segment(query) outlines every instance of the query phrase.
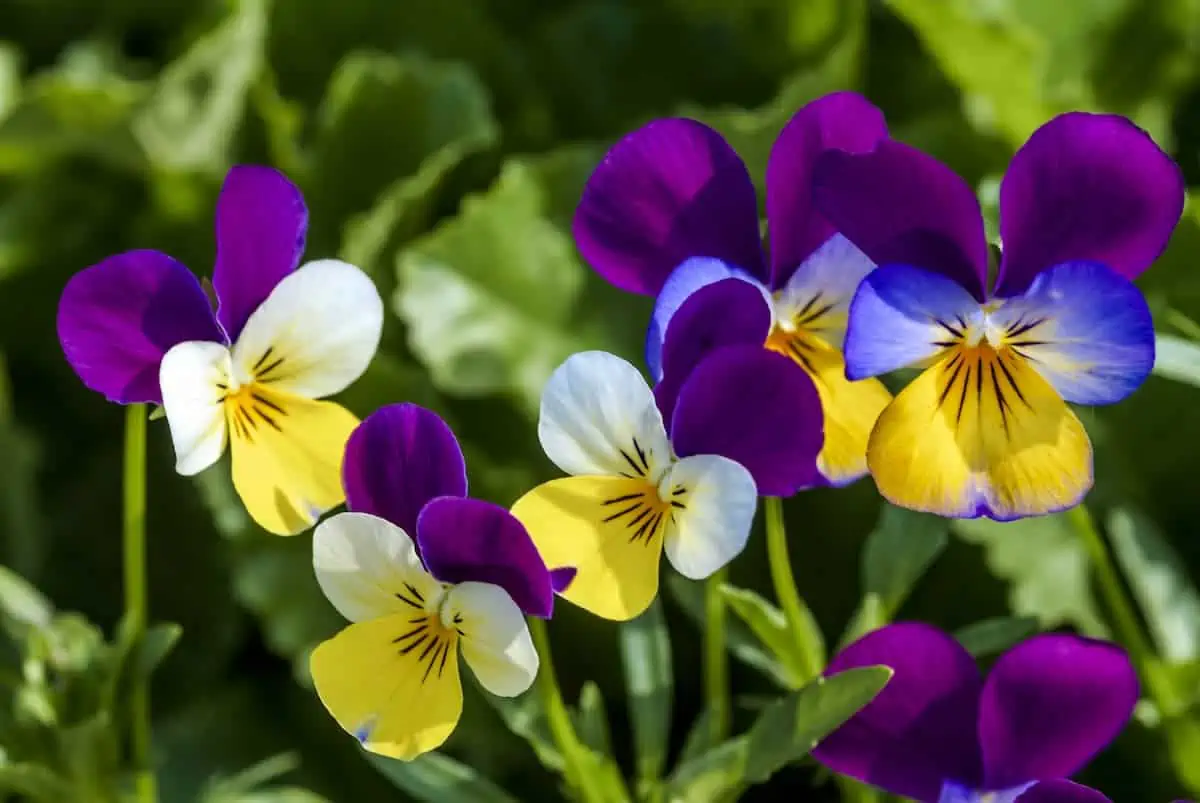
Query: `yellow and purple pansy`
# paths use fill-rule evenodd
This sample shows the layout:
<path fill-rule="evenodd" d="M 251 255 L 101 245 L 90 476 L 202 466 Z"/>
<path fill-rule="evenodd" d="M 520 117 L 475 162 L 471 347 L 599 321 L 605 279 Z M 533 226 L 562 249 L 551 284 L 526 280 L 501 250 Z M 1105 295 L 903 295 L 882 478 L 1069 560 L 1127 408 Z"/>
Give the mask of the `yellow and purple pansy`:
<path fill-rule="evenodd" d="M 231 442 L 233 482 L 250 515 L 263 528 L 275 534 L 294 534 L 309 528 L 323 512 L 343 502 L 339 476 L 342 454 L 357 418 L 338 404 L 317 399 L 342 391 L 365 371 L 379 345 L 383 316 L 382 301 L 372 281 L 357 267 L 335 260 L 317 260 L 298 267 L 304 248 L 308 216 L 301 192 L 280 172 L 260 165 L 232 167 L 221 189 L 216 211 L 217 252 L 212 281 L 217 311 L 197 279 L 183 264 L 156 250 L 137 250 L 115 255 L 76 274 L 65 287 L 58 311 L 58 333 L 66 358 L 85 384 L 115 402 L 161 404 L 170 427 L 179 474 L 193 475 L 216 463 Z"/>
<path fill-rule="evenodd" d="M 694 366 L 697 355 L 712 346 L 746 342 L 788 356 L 810 376 L 819 394 L 824 416 L 824 444 L 814 481 L 842 486 L 865 475 L 868 434 L 892 396 L 878 380 L 848 381 L 841 351 L 847 307 L 858 283 L 875 265 L 811 205 L 811 187 L 815 162 L 824 151 L 869 152 L 888 137 L 883 114 L 859 94 L 839 91 L 803 106 L 783 129 L 771 150 L 766 173 L 766 208 L 769 257 L 764 255 L 755 189 L 744 163 L 716 131 L 689 119 L 658 119 L 626 136 L 612 148 L 588 180 L 574 220 L 574 235 L 581 254 L 608 282 L 630 292 L 657 296 L 646 344 L 646 364 L 662 395 L 673 396 Z"/>
<path fill-rule="evenodd" d="M 1131 717 L 1140 692 L 1135 671 L 1126 653 L 1115 644 L 1066 634 L 1040 634 L 1017 645 L 999 657 L 984 680 L 972 657 L 953 637 L 925 623 L 901 622 L 873 631 L 840 651 L 824 672 L 828 676 L 856 667 L 884 665 L 893 669 L 892 679 L 876 698 L 813 749 L 812 756 L 828 768 L 897 795 L 924 803 L 1108 803 L 1105 795 L 1068 780 L 1119 734 Z"/>
<path fill-rule="evenodd" d="M 523 526 L 505 508 L 467 497 L 466 463 L 452 431 L 438 415 L 410 403 L 385 406 L 366 418 L 349 439 L 343 472 L 348 511 L 325 519 L 314 531 L 313 558 L 317 580 L 329 601 L 351 624 L 314 650 L 309 664 L 317 694 L 332 716 L 369 751 L 407 760 L 440 746 L 454 729 L 462 712 L 459 654 L 489 693 L 509 697 L 523 693 L 535 679 L 539 662 L 523 614 L 546 618 L 552 614 L 555 579 L 546 568 Z"/>
<path fill-rule="evenodd" d="M 527 528 L 546 564 L 556 570 L 574 570 L 573 578 L 560 592 L 565 599 L 603 618 L 628 621 L 646 609 L 657 594 L 662 553 L 677 571 L 693 580 L 707 577 L 740 554 L 747 540 L 759 495 L 787 496 L 813 481 L 822 440 L 819 401 L 811 381 L 786 358 L 757 346 L 737 345 L 714 349 L 699 361 L 670 403 L 672 411 L 667 417 L 638 368 L 615 355 L 597 351 L 573 354 L 551 375 L 542 395 L 537 433 L 547 457 L 570 477 L 553 480 L 530 491 L 513 505 L 513 513 Z"/>
<path fill-rule="evenodd" d="M 923 369 L 881 415 L 870 437 L 867 460 L 881 494 L 894 504 L 953 517 L 988 516 L 1002 521 L 1061 510 L 1077 504 L 1092 486 L 1092 448 L 1083 426 L 1066 404 L 1105 405 L 1124 399 L 1144 381 L 1154 364 L 1154 334 L 1148 305 L 1132 281 L 1162 252 L 1184 208 L 1184 183 L 1179 169 L 1146 133 L 1121 116 L 1071 112 L 1045 123 L 1016 154 L 1002 182 L 999 201 L 1002 254 L 993 288 L 988 287 L 989 252 L 978 201 L 966 183 L 937 160 L 899 142 L 885 141 L 868 154 L 825 153 L 815 167 L 814 202 L 828 220 L 879 266 L 865 277 L 851 304 L 845 346 L 847 376 L 856 381 L 913 365 Z"/>

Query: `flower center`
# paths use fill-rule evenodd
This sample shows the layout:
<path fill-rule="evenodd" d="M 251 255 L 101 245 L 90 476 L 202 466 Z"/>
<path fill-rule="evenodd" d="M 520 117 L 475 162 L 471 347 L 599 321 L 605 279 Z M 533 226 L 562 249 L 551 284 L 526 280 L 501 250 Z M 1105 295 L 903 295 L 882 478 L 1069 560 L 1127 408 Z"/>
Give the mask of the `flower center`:
<path fill-rule="evenodd" d="M 674 522 L 676 514 L 686 509 L 686 501 L 689 491 L 685 486 L 670 481 L 668 477 L 664 477 L 657 486 L 648 481 L 624 494 L 604 500 L 600 503 L 606 511 L 603 524 L 620 523 L 627 529 L 629 543 L 641 542 L 648 546 L 654 543 Z"/>
<path fill-rule="evenodd" d="M 457 613 L 448 621 L 444 621 L 444 604 L 447 598 L 448 586 L 442 585 L 434 598 L 425 598 L 413 584 L 405 583 L 402 590 L 395 592 L 395 597 L 412 609 L 412 616 L 409 620 L 410 628 L 392 640 L 399 653 L 406 656 L 414 656 L 417 663 L 424 666 L 422 684 L 432 676 L 440 678 L 459 638 L 465 635 L 461 629 L 462 615 Z"/>
<path fill-rule="evenodd" d="M 229 427 L 235 435 L 252 442 L 261 427 L 269 427 L 278 432 L 282 432 L 281 421 L 287 414 L 283 406 L 273 398 L 274 394 L 260 385 L 253 383 L 240 386 L 217 385 L 224 395 L 222 399 Z"/>

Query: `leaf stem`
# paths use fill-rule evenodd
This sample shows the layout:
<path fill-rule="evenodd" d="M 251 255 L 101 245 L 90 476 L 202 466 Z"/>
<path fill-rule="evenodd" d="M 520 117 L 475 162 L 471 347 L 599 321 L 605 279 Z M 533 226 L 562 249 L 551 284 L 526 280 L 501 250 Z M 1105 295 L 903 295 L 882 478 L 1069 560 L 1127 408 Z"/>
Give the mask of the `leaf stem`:
<path fill-rule="evenodd" d="M 126 409 L 124 454 L 123 497 L 123 556 L 126 623 L 134 644 L 141 642 L 147 627 L 147 586 L 145 521 L 146 499 L 146 446 L 147 410 L 144 404 L 131 404 Z M 139 803 L 157 803 L 157 791 L 152 759 L 150 709 L 148 679 L 134 677 L 130 694 L 130 742 L 135 781 L 135 800 Z"/>
<path fill-rule="evenodd" d="M 535 617 L 528 617 L 528 625 L 540 662 L 537 681 L 541 691 L 549 728 L 563 756 L 568 783 L 578 792 L 585 803 L 605 803 L 605 795 L 597 783 L 596 777 L 587 765 L 587 749 L 578 738 L 558 684 L 552 656 L 547 628 L 544 621 Z"/>
<path fill-rule="evenodd" d="M 807 680 L 816 677 L 824 668 L 816 665 L 813 657 L 820 654 L 819 646 L 809 643 L 809 630 L 805 625 L 804 607 L 798 592 L 791 565 L 781 498 L 775 497 L 764 497 L 766 535 L 769 565 L 776 596 L 785 618 L 789 632 L 800 648 L 799 652 L 804 664 L 801 668 Z"/>
<path fill-rule="evenodd" d="M 1113 562 L 1107 545 L 1085 505 L 1078 505 L 1066 512 L 1068 520 L 1082 543 L 1090 559 L 1101 595 L 1104 599 L 1118 639 L 1128 651 L 1150 696 L 1154 700 L 1162 715 L 1169 717 L 1179 713 L 1180 704 L 1174 691 L 1158 671 L 1154 652 L 1144 632 L 1134 605 L 1126 591 L 1119 574 Z"/>
<path fill-rule="evenodd" d="M 727 569 L 723 567 L 710 576 L 705 582 L 705 625 L 703 642 L 705 659 L 704 666 L 704 680 L 707 708 L 711 713 L 711 744 L 719 744 L 728 738 L 731 725 L 731 713 L 728 658 L 726 650 L 726 606 L 720 590 L 727 577 Z"/>

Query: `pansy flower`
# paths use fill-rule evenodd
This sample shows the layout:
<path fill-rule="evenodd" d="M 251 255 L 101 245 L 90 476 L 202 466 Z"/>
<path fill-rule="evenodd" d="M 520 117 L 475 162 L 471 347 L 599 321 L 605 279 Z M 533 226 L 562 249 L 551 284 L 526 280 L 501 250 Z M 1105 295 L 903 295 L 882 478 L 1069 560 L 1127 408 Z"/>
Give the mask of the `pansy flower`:
<path fill-rule="evenodd" d="M 264 530 L 290 535 L 308 528 L 322 513 L 343 501 L 339 475 L 342 453 L 358 419 L 338 404 L 317 399 L 340 392 L 364 372 L 378 347 L 382 326 L 382 301 L 372 281 L 357 267 L 335 260 L 317 260 L 298 267 L 304 248 L 308 214 L 300 191 L 280 173 L 267 167 L 237 166 L 225 178 L 216 209 L 217 253 L 212 282 L 217 302 L 216 314 L 202 286 L 185 266 L 159 251 L 137 250 L 115 255 L 75 275 L 65 287 L 58 311 L 58 334 L 67 359 L 84 383 L 116 403 L 161 403 L 170 427 L 179 474 L 194 475 L 215 463 L 231 441 L 233 482 L 250 515 Z"/>
<path fill-rule="evenodd" d="M 340 725 L 372 752 L 407 760 L 440 746 L 455 728 L 462 710 L 459 653 L 488 692 L 510 698 L 527 690 L 536 676 L 539 661 L 522 613 L 549 618 L 553 604 L 552 579 L 523 526 L 501 507 L 468 497 L 464 457 L 451 430 L 436 414 L 410 403 L 386 406 L 367 417 L 352 435 L 345 451 L 344 482 L 349 511 L 324 520 L 314 532 L 314 567 L 320 587 L 336 609 L 353 623 L 314 650 L 309 664 L 318 696 Z"/>
<path fill-rule="evenodd" d="M 867 634 L 835 657 L 824 674 L 830 675 L 859 666 L 886 665 L 895 671 L 890 683 L 875 699 L 812 750 L 815 759 L 834 771 L 922 803 L 1083 803 L 1106 800 L 1100 793 L 1066 781 L 1118 735 L 1130 718 L 1139 693 L 1136 674 L 1126 654 L 1115 644 L 1063 634 L 1043 634 L 1016 645 L 996 661 L 985 681 L 971 656 L 952 636 L 921 623 L 897 623 Z"/>
<path fill-rule="evenodd" d="M 567 600 L 607 619 L 628 620 L 645 610 L 657 594 L 661 554 L 686 578 L 705 578 L 734 558 L 746 543 L 759 495 L 788 495 L 812 479 L 821 442 L 819 402 L 811 382 L 786 359 L 761 347 L 744 345 L 719 348 L 700 361 L 679 392 L 668 429 L 650 388 L 638 369 L 619 357 L 600 351 L 573 354 L 550 376 L 541 399 L 538 434 L 547 457 L 571 477 L 551 480 L 517 500 L 512 513 L 525 524 L 548 567 L 575 572 L 562 594 Z"/>
<path fill-rule="evenodd" d="M 1084 428 L 1067 404 L 1104 405 L 1124 399 L 1144 381 L 1154 363 L 1154 335 L 1149 309 L 1132 281 L 1162 252 L 1184 206 L 1184 185 L 1179 169 L 1148 135 L 1123 117 L 1073 112 L 1049 121 L 1017 152 L 1001 184 L 999 206 L 1002 253 L 994 285 L 988 290 L 989 249 L 977 199 L 966 183 L 938 161 L 904 144 L 887 140 L 867 154 L 825 153 L 815 169 L 814 201 L 826 217 L 879 266 L 865 278 L 851 305 L 845 347 L 847 376 L 861 380 L 911 365 L 924 369 L 880 416 L 870 439 L 867 462 L 882 495 L 895 504 L 954 517 L 990 516 L 1001 521 L 1069 508 L 1079 502 L 1092 485 L 1092 450 Z"/>
<path fill-rule="evenodd" d="M 625 137 L 610 150 L 587 182 L 574 221 L 574 235 L 581 254 L 605 280 L 624 290 L 657 297 L 646 345 L 646 361 L 668 411 L 675 392 L 695 364 L 682 354 L 694 354 L 712 344 L 748 343 L 786 355 L 807 372 L 815 383 L 824 411 L 824 444 L 817 479 L 841 486 L 866 474 L 865 452 L 871 427 L 892 396 L 877 379 L 853 382 L 846 379 L 841 349 L 847 307 L 858 283 L 875 265 L 814 209 L 811 200 L 812 169 L 818 156 L 829 149 L 868 152 L 888 137 L 883 114 L 858 94 L 841 92 L 822 97 L 800 109 L 783 129 L 771 150 L 766 175 L 766 206 L 769 259 L 763 251 L 755 190 L 745 165 L 720 134 L 693 119 L 657 119 Z"/>

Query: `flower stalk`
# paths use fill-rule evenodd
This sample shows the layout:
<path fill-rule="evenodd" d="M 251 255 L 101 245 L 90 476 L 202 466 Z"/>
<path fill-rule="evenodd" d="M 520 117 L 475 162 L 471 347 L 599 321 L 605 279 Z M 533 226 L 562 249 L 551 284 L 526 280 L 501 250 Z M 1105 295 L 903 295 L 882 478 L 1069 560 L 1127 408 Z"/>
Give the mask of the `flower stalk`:
<path fill-rule="evenodd" d="M 587 763 L 587 749 L 578 738 L 559 686 L 553 662 L 547 627 L 542 619 L 528 616 L 528 626 L 540 661 L 537 682 L 541 690 L 549 729 L 563 756 L 567 780 L 576 790 L 584 803 L 605 803 L 606 799 L 603 791 L 597 784 L 595 774 L 589 771 Z"/>
<path fill-rule="evenodd" d="M 148 621 L 145 522 L 146 500 L 146 433 L 148 413 L 145 404 L 133 404 L 126 407 L 123 488 L 123 566 L 125 601 L 125 623 L 133 643 L 139 643 L 145 634 Z M 139 803 L 155 803 L 158 797 L 152 759 L 149 682 L 147 677 L 134 677 L 130 691 L 130 747 L 135 776 L 135 800 Z"/>
<path fill-rule="evenodd" d="M 816 677 L 824 668 L 818 665 L 815 656 L 820 655 L 820 646 L 810 643 L 810 630 L 805 625 L 804 607 L 795 582 L 789 555 L 782 503 L 779 497 L 764 497 L 766 524 L 766 535 L 769 565 L 776 596 L 784 615 L 789 632 L 799 648 L 798 652 L 804 663 L 801 669 L 806 681 Z"/>
<path fill-rule="evenodd" d="M 727 568 L 722 568 L 705 580 L 705 625 L 703 645 L 704 649 L 704 681 L 707 709 L 711 714 L 711 744 L 718 744 L 728 738 L 731 725 L 731 713 L 728 658 L 725 645 L 727 610 L 720 590 L 727 577 Z"/>

